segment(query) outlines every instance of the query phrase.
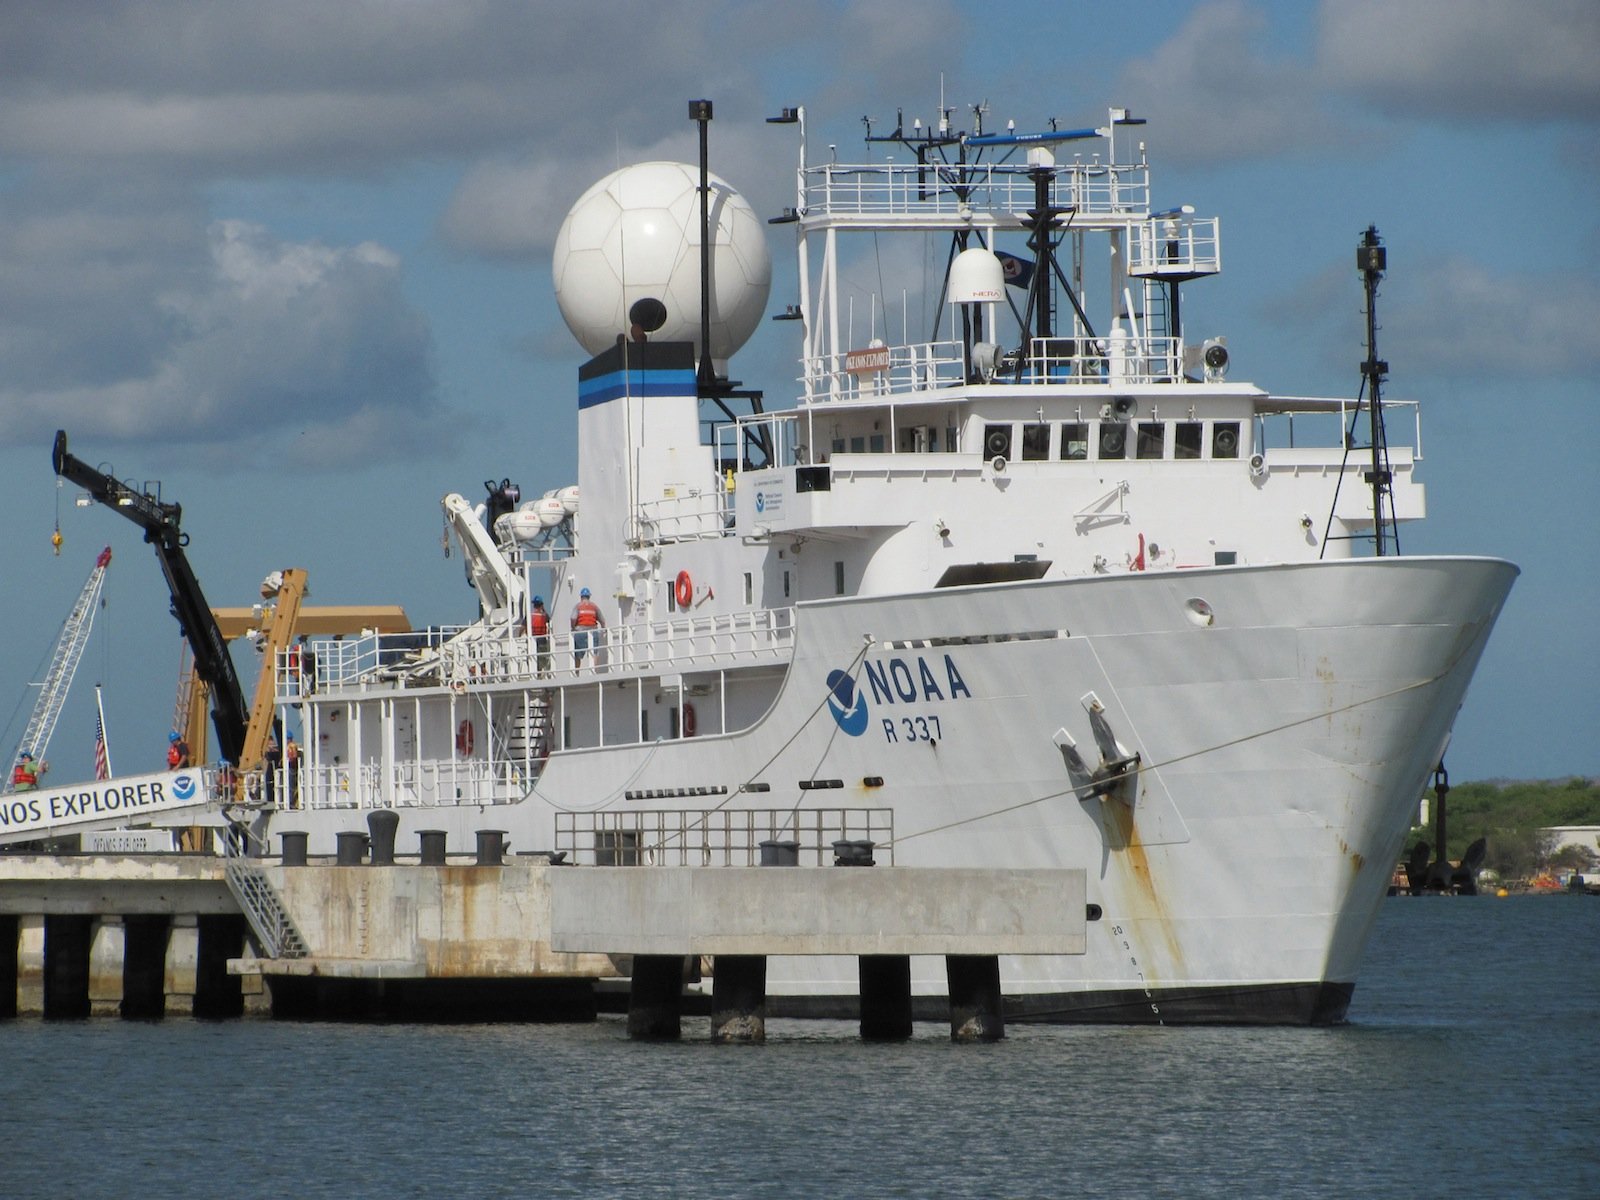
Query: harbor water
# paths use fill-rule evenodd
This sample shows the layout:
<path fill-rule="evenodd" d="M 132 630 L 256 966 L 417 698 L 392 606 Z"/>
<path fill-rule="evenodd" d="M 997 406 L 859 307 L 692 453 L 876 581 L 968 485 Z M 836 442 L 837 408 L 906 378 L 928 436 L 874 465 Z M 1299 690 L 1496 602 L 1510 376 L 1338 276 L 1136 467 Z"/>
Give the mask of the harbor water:
<path fill-rule="evenodd" d="M 13 1200 L 139 1196 L 338 1197 L 748 1196 L 753 1197 L 1487 1196 L 1596 1197 L 1600 1188 L 1600 898 L 1395 898 L 1385 902 L 1346 1026 L 1328 1029 L 1013 1027 L 998 1045 L 951 1045 L 947 1025 L 921 1024 L 909 1044 L 862 1045 L 851 1022 L 771 1021 L 766 1046 L 710 1046 L 704 1020 L 687 1019 L 680 1044 L 630 1044 L 620 1017 L 580 1026 L 417 1026 L 171 1021 L 0 1024 L 0 1196 Z"/>

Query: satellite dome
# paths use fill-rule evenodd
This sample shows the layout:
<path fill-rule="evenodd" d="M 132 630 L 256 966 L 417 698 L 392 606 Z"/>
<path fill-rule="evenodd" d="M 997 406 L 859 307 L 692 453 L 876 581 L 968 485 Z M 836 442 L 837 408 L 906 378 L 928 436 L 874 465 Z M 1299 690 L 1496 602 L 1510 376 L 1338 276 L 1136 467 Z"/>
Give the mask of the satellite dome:
<path fill-rule="evenodd" d="M 625 167 L 603 178 L 581 196 L 566 216 L 555 241 L 552 272 L 558 306 L 569 328 L 586 351 L 597 355 L 637 329 L 653 341 L 690 341 L 698 345 L 700 338 L 700 223 L 697 167 L 671 162 L 651 162 Z M 772 271 L 763 226 L 746 200 L 716 175 L 709 176 L 712 233 L 710 354 L 714 362 L 725 362 L 752 335 L 766 307 Z"/>

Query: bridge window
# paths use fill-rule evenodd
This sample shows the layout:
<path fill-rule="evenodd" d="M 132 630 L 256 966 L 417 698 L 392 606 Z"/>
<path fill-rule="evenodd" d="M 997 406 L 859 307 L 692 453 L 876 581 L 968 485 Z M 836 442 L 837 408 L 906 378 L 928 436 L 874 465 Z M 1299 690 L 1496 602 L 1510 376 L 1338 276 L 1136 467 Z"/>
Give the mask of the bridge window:
<path fill-rule="evenodd" d="M 984 444 L 983 453 L 986 459 L 996 457 L 1003 457 L 1008 459 L 1012 457 L 1012 429 L 1010 424 L 989 424 L 984 427 Z"/>
<path fill-rule="evenodd" d="M 1098 458 L 1104 460 L 1118 460 L 1126 458 L 1127 422 L 1103 421 L 1099 424 Z"/>
<path fill-rule="evenodd" d="M 1212 458 L 1238 458 L 1240 443 L 1240 426 L 1238 422 L 1217 422 L 1213 424 L 1212 443 Z"/>
<path fill-rule="evenodd" d="M 1045 461 L 1049 458 L 1050 425 L 1041 423 L 1031 423 L 1022 425 L 1022 452 L 1021 457 L 1023 461 Z"/>
<path fill-rule="evenodd" d="M 834 564 L 835 586 L 835 591 L 836 595 L 845 595 L 845 565 L 843 561 L 836 560 Z"/>
<path fill-rule="evenodd" d="M 1138 424 L 1136 457 L 1140 459 L 1160 459 L 1164 457 L 1164 441 L 1165 425 L 1159 422 L 1142 422 Z"/>
<path fill-rule="evenodd" d="M 1175 428 L 1174 457 L 1178 459 L 1198 459 L 1202 457 L 1203 434 L 1203 424 L 1199 422 L 1177 422 Z"/>
<path fill-rule="evenodd" d="M 1088 459 L 1088 429 L 1086 423 L 1064 423 L 1061 432 L 1060 457 L 1064 460 L 1082 461 Z"/>

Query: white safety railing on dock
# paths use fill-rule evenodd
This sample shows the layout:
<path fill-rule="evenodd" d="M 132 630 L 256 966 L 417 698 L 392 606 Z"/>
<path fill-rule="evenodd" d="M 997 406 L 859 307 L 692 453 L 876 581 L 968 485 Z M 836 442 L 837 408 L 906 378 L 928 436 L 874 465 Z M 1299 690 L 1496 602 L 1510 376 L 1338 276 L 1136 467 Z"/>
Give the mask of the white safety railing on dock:
<path fill-rule="evenodd" d="M 893 809 L 886 808 L 754 809 L 729 807 L 710 810 L 639 810 L 556 813 L 555 849 L 579 864 L 625 866 L 760 866 L 763 842 L 795 842 L 800 865 L 830 865 L 833 861 L 835 842 L 872 842 L 875 862 L 893 865 Z"/>

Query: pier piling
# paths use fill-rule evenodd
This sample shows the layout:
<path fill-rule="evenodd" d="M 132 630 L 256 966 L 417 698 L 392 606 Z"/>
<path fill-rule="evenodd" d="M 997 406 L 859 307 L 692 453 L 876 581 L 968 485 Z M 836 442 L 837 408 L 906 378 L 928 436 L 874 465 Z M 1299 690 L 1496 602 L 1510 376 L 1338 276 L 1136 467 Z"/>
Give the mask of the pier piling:
<path fill-rule="evenodd" d="M 946 959 L 952 1041 L 964 1043 L 998 1041 L 1004 1038 L 1004 1024 L 998 958 L 991 955 L 948 955 Z"/>
<path fill-rule="evenodd" d="M 711 1040 L 715 1043 L 761 1043 L 765 1042 L 767 958 L 762 955 L 717 955 L 714 961 L 711 1018 Z"/>
<path fill-rule="evenodd" d="M 681 1035 L 681 1001 L 684 961 L 681 955 L 634 955 L 629 997 L 628 1020 L 628 1036 L 634 1040 L 677 1040 Z"/>
<path fill-rule="evenodd" d="M 910 957 L 906 955 L 861 955 L 859 960 L 860 1031 L 862 1039 L 870 1041 L 892 1041 L 909 1039 L 912 1034 L 911 968 Z"/>

